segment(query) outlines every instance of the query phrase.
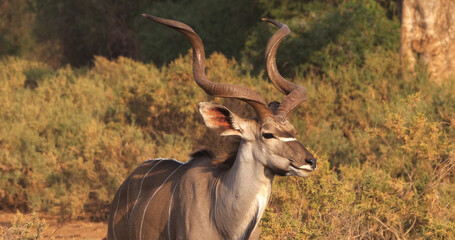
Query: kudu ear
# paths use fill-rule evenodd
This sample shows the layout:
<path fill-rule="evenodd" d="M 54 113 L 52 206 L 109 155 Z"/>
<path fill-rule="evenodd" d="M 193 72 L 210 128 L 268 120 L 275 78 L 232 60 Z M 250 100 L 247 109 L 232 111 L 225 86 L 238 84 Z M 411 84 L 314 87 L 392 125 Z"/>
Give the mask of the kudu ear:
<path fill-rule="evenodd" d="M 207 102 L 200 102 L 199 105 L 199 110 L 207 127 L 223 136 L 230 136 L 234 135 L 241 136 L 243 131 L 241 126 L 243 121 L 243 119 L 233 113 L 227 108 L 223 106 Z"/>

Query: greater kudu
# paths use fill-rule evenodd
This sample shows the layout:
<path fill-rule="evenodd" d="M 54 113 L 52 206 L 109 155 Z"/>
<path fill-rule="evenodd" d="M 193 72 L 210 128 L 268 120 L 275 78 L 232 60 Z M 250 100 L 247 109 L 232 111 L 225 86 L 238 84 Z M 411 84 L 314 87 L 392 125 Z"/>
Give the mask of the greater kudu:
<path fill-rule="evenodd" d="M 304 146 L 296 140 L 294 127 L 287 119 L 292 109 L 305 100 L 306 94 L 305 88 L 294 84 L 284 79 L 277 70 L 275 58 L 277 49 L 281 41 L 290 31 L 286 25 L 269 19 L 263 19 L 280 28 L 271 38 L 266 49 L 267 71 L 272 82 L 279 91 L 286 95 L 282 103 L 274 102 L 269 107 L 260 95 L 248 88 L 209 81 L 205 74 L 205 56 L 203 44 L 198 35 L 187 25 L 176 21 L 145 15 L 148 19 L 177 30 L 189 39 L 193 48 L 193 72 L 196 83 L 209 95 L 227 98 L 235 98 L 246 102 L 253 107 L 257 114 L 258 120 L 242 118 L 223 106 L 205 102 L 199 104 L 199 110 L 207 127 L 219 133 L 223 136 L 232 135 L 239 136 L 241 140 L 234 160 L 231 166 L 227 168 L 214 164 L 211 155 L 204 150 L 194 154 L 186 164 L 170 159 L 157 159 L 144 162 L 123 182 L 116 194 L 111 206 L 108 230 L 108 239 L 245 239 L 259 238 L 259 231 L 257 226 L 270 197 L 272 182 L 275 175 L 292 176 L 306 176 L 316 169 L 316 160 Z"/>

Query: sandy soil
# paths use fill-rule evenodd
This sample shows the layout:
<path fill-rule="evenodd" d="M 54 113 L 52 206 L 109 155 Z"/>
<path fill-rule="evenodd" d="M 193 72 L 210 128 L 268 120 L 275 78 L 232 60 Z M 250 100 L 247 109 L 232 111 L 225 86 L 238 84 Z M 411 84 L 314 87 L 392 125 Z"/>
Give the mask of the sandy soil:
<path fill-rule="evenodd" d="M 44 218 L 48 226 L 43 236 L 51 236 L 55 239 L 85 239 L 89 240 L 102 239 L 106 237 L 107 228 L 107 224 L 102 222 L 95 222 L 79 221 L 73 220 L 65 222 L 61 224 L 58 223 L 58 218 L 54 216 L 51 216 L 43 214 L 39 214 L 40 219 Z M 1 212 L 0 210 L 0 240 L 3 233 L 7 232 L 7 229 L 11 227 L 11 221 L 15 215 L 15 213 Z M 43 239 L 47 239 L 49 237 L 43 237 Z"/>

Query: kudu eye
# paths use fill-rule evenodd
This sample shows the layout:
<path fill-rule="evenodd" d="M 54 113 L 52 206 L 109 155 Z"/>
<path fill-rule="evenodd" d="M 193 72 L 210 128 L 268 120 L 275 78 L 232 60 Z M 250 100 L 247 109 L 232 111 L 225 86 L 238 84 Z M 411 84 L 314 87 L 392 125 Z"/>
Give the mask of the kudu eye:
<path fill-rule="evenodd" d="M 262 136 L 267 139 L 275 138 L 275 136 L 271 133 L 263 133 Z"/>

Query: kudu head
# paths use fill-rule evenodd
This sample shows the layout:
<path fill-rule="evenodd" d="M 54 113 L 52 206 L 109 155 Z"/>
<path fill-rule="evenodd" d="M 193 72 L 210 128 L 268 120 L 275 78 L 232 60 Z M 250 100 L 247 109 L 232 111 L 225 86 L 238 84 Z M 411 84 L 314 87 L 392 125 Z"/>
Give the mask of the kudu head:
<path fill-rule="evenodd" d="M 185 35 L 191 42 L 193 49 L 193 72 L 196 83 L 208 94 L 216 97 L 233 98 L 244 101 L 254 108 L 258 117 L 258 121 L 242 118 L 232 112 L 224 106 L 205 102 L 199 104 L 199 110 L 207 127 L 225 136 L 235 135 L 241 137 L 246 144 L 250 144 L 251 154 L 255 161 L 259 161 L 274 173 L 281 175 L 289 175 L 306 176 L 316 169 L 316 159 L 301 143 L 296 140 L 296 130 L 288 120 L 289 113 L 300 103 L 306 100 L 306 89 L 290 82 L 283 78 L 277 70 L 276 61 L 277 48 L 284 37 L 291 32 L 285 24 L 269 19 L 262 19 L 280 28 L 270 39 L 266 50 L 266 63 L 268 75 L 276 88 L 287 97 L 280 103 L 275 101 L 267 105 L 261 96 L 253 90 L 240 86 L 210 82 L 205 73 L 205 54 L 202 41 L 192 28 L 180 22 L 144 14 L 142 15 L 151 20 L 174 29 Z"/>

